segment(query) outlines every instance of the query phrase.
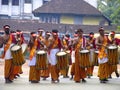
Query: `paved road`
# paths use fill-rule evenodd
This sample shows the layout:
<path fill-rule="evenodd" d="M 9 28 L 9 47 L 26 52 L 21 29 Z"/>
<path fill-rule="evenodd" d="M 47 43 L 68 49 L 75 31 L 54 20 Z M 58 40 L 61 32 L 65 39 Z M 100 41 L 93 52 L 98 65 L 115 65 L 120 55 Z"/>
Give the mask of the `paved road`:
<path fill-rule="evenodd" d="M 90 79 L 86 79 L 87 81 L 87 83 L 76 83 L 73 81 L 69 80 L 69 78 L 65 79 L 64 80 L 61 76 L 60 79 L 60 83 L 54 84 L 51 83 L 50 78 L 49 78 L 45 81 L 42 80 L 42 77 L 40 83 L 35 84 L 31 84 L 28 80 L 29 67 L 28 66 L 28 60 L 23 66 L 23 72 L 25 72 L 21 75 L 22 76 L 14 80 L 15 81 L 11 84 L 5 84 L 4 79 L 3 73 L 4 71 L 4 61 L 2 60 L 0 60 L 0 90 L 25 90 L 23 89 L 28 90 L 45 90 L 43 89 L 48 90 L 120 90 L 120 78 L 116 78 L 113 72 L 113 79 L 109 79 L 109 82 L 105 84 L 101 84 L 99 81 L 98 76 L 97 78 L 97 73 L 98 67 L 95 67 L 94 70 L 94 76 Z M 120 66 L 119 64 L 118 68 L 119 74 L 120 72 Z"/>
<path fill-rule="evenodd" d="M 86 79 L 87 81 L 87 83 L 73 83 L 75 82 L 68 79 L 63 79 L 61 76 L 60 81 L 60 83 L 54 84 L 53 85 L 50 81 L 50 78 L 47 78 L 49 79 L 45 81 L 41 80 L 40 83 L 34 84 L 30 84 L 32 83 L 28 82 L 28 77 L 26 76 L 21 76 L 21 77 L 13 81 L 15 82 L 11 84 L 5 84 L 4 81 L 3 77 L 0 77 L 0 90 L 120 90 L 120 78 L 116 79 L 118 78 L 114 78 L 110 80 L 109 81 L 108 83 L 104 84 L 99 83 L 99 81 L 97 77 L 94 77 L 90 79 Z"/>

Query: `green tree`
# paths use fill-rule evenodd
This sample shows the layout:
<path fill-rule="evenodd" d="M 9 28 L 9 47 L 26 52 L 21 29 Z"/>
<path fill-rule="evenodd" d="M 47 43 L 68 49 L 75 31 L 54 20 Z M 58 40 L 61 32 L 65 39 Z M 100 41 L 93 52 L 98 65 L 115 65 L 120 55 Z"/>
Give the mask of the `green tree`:
<path fill-rule="evenodd" d="M 120 25 L 120 0 L 98 0 L 98 9 L 107 17 L 111 20 L 113 24 L 115 24 Z"/>

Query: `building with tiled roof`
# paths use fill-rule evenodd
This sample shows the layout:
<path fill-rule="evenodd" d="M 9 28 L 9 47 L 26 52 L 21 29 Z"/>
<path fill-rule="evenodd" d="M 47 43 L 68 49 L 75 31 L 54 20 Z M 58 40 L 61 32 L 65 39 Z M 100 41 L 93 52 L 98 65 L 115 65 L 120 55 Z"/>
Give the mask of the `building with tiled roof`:
<path fill-rule="evenodd" d="M 0 0 L 0 19 L 8 19 L 6 18 L 11 19 L 38 19 L 34 17 L 32 13 L 33 10 L 39 7 L 45 3 L 51 0 Z"/>
<path fill-rule="evenodd" d="M 34 16 L 39 17 L 40 22 L 43 23 L 47 23 L 64 24 L 68 24 L 89 25 L 110 25 L 111 21 L 106 17 L 98 10 L 94 7 L 83 0 L 50 0 L 52 1 L 48 2 L 40 7 L 34 10 L 33 12 Z"/>
<path fill-rule="evenodd" d="M 26 21 L 26 18 L 20 19 L 0 19 L 0 30 L 2 30 L 4 25 L 7 24 L 11 26 L 11 30 L 15 30 L 19 29 L 23 31 L 29 31 L 29 32 L 33 31 L 37 31 L 38 28 L 42 28 L 46 31 L 52 31 L 52 29 L 59 29 L 57 30 L 61 33 L 74 33 L 75 30 L 79 28 L 82 28 L 85 34 L 86 33 L 90 33 L 91 31 L 95 33 L 97 33 L 100 26 L 104 27 L 104 29 L 108 31 L 115 30 L 116 30 L 116 26 L 112 26 L 110 25 L 111 21 L 107 18 L 99 11 L 94 7 L 89 4 L 83 0 L 48 0 L 43 0 L 46 1 L 42 6 L 37 8 L 38 9 L 33 10 L 33 13 L 35 17 L 39 18 L 38 20 L 28 19 Z M 36 1 L 40 1 L 38 0 L 33 0 Z M 1 5 L 0 9 L 2 7 Z M 22 1 L 24 0 L 20 0 Z M 26 3 L 25 5 L 27 5 Z M 50 2 L 47 2 L 48 1 Z"/>

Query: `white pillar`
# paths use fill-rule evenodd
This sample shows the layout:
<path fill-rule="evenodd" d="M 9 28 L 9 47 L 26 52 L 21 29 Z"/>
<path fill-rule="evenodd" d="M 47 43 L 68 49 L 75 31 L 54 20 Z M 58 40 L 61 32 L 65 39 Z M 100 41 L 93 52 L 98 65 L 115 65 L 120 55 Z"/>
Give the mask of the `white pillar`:
<path fill-rule="evenodd" d="M 19 4 L 20 12 L 20 17 L 22 20 L 22 16 L 24 12 L 24 0 L 19 0 Z"/>
<path fill-rule="evenodd" d="M 0 15 L 1 13 L 1 12 L 2 0 L 0 0 Z"/>
<path fill-rule="evenodd" d="M 11 16 L 12 14 L 11 9 L 12 11 L 12 0 L 9 0 L 8 6 L 9 8 L 8 15 Z"/>

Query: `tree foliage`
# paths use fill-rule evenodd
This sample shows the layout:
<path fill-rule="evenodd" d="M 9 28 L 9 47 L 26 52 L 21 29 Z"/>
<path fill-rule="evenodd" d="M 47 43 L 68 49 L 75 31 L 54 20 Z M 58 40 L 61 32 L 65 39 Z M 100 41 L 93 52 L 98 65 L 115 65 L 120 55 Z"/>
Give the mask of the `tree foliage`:
<path fill-rule="evenodd" d="M 111 20 L 113 24 L 120 25 L 120 0 L 97 0 L 98 2 L 98 9 L 107 17 L 111 19 L 109 20 Z"/>

